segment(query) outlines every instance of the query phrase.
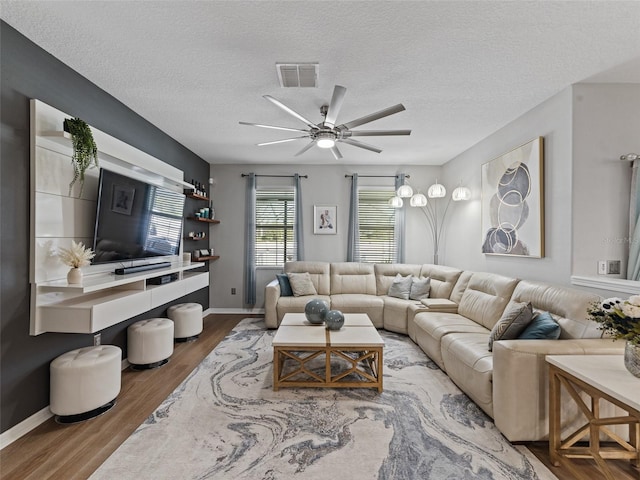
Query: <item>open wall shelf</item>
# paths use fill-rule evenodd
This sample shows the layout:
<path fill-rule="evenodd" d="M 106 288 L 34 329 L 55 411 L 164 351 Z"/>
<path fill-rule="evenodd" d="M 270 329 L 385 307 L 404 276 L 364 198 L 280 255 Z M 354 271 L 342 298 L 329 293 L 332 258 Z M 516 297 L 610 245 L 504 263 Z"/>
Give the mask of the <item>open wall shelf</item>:
<path fill-rule="evenodd" d="M 214 219 L 202 218 L 200 217 L 191 216 L 187 217 L 189 220 L 193 220 L 203 222 L 215 224 L 219 224 L 220 222 L 220 220 Z"/>

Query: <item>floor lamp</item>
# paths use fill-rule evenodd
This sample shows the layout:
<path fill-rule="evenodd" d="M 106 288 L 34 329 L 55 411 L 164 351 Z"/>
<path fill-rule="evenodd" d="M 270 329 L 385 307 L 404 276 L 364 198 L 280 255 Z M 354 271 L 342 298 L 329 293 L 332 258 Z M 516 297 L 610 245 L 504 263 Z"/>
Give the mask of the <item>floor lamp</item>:
<path fill-rule="evenodd" d="M 418 207 L 424 214 L 432 234 L 432 238 L 434 249 L 433 263 L 437 265 L 439 261 L 438 257 L 439 253 L 440 238 L 442 234 L 444 220 L 447 212 L 452 201 L 468 201 L 471 197 L 471 192 L 469 188 L 460 185 L 453 191 L 451 195 L 446 201 L 443 208 L 440 204 L 446 196 L 446 188 L 436 180 L 436 182 L 428 188 L 426 197 L 423 193 L 414 193 L 413 189 L 409 184 L 402 185 L 396 190 L 396 195 L 389 200 L 389 205 L 394 208 L 402 208 L 404 203 L 403 198 L 410 198 L 409 203 L 411 207 Z"/>

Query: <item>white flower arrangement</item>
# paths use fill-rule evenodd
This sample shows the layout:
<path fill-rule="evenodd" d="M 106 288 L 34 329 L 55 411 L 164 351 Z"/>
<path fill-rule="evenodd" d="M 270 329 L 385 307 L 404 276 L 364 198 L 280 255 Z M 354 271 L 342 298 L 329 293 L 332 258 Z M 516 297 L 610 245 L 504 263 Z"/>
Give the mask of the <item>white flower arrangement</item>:
<path fill-rule="evenodd" d="M 90 264 L 90 260 L 96 256 L 92 249 L 85 247 L 82 242 L 75 243 L 72 239 L 72 247 L 69 249 L 59 247 L 58 256 L 63 263 L 71 267 L 76 268 L 82 267 Z"/>
<path fill-rule="evenodd" d="M 628 340 L 631 344 L 640 346 L 640 295 L 634 295 L 625 300 L 616 297 L 606 299 L 601 302 L 594 302 L 587 310 L 588 318 L 599 323 L 599 328 L 611 335 L 615 338 Z"/>

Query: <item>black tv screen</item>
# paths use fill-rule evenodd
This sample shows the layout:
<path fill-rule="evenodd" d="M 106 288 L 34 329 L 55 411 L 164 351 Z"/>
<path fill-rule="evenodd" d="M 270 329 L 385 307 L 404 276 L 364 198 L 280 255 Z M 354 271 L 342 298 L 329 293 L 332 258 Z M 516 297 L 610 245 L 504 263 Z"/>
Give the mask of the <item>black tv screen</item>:
<path fill-rule="evenodd" d="M 185 198 L 183 194 L 122 175 L 102 168 L 100 174 L 93 248 L 95 255 L 92 264 L 132 261 L 179 254 L 182 235 L 183 213 Z"/>

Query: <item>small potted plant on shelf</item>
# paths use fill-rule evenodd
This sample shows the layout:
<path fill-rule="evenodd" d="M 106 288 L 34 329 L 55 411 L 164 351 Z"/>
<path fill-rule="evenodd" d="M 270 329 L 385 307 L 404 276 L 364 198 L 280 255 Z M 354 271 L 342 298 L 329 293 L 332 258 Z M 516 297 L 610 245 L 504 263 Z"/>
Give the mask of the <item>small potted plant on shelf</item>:
<path fill-rule="evenodd" d="M 68 118 L 64 120 L 63 129 L 70 134 L 72 140 L 73 154 L 71 159 L 74 171 L 74 175 L 72 180 L 69 185 L 69 194 L 71 197 L 71 190 L 76 181 L 80 181 L 80 190 L 78 197 L 82 195 L 86 170 L 93 165 L 98 166 L 98 151 L 90 127 L 86 122 L 79 118 Z"/>
<path fill-rule="evenodd" d="M 72 267 L 67 275 L 67 280 L 69 284 L 81 284 L 83 277 L 81 267 L 90 264 L 90 260 L 96 256 L 92 249 L 85 247 L 82 242 L 75 243 L 72 239 L 72 245 L 70 249 L 63 248 L 59 248 L 58 252 L 58 256 L 64 264 Z"/>

